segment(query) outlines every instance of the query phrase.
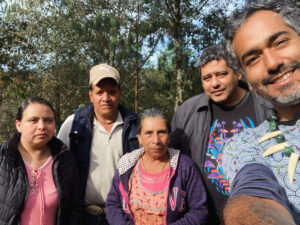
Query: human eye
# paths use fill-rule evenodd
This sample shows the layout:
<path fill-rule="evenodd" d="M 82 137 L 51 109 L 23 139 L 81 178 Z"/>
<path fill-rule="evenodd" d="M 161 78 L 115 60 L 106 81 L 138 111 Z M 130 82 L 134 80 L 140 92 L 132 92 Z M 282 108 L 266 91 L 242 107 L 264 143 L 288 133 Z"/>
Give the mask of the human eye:
<path fill-rule="evenodd" d="M 54 119 L 52 118 L 46 118 L 44 119 L 45 123 L 49 123 L 47 124 L 53 123 Z"/>
<path fill-rule="evenodd" d="M 161 130 L 160 132 L 159 130 L 159 135 L 162 136 L 164 136 L 168 134 L 168 131 L 166 130 Z"/>
<path fill-rule="evenodd" d="M 109 95 L 116 95 L 117 92 L 114 90 L 110 90 L 109 93 Z"/>
<path fill-rule="evenodd" d="M 112 87 L 108 90 L 108 94 L 113 95 L 115 95 L 119 93 L 119 91 L 118 87 Z"/>
<path fill-rule="evenodd" d="M 38 120 L 38 118 L 32 117 L 33 118 L 29 118 L 29 122 L 37 122 Z"/>
<path fill-rule="evenodd" d="M 245 62 L 246 66 L 250 66 L 255 63 L 258 59 L 259 57 L 257 55 L 253 55 L 253 56 L 248 57 Z"/>
<path fill-rule="evenodd" d="M 147 130 L 142 132 L 144 134 L 142 135 L 149 136 L 150 136 L 152 132 Z"/>
<path fill-rule="evenodd" d="M 202 75 L 202 80 L 205 81 L 209 81 L 211 78 L 212 77 L 208 75 L 204 75 L 203 77 Z"/>
<path fill-rule="evenodd" d="M 287 38 L 281 38 L 283 39 L 279 39 L 279 40 L 274 42 L 274 46 L 277 47 L 284 45 L 288 40 Z"/>
<path fill-rule="evenodd" d="M 226 71 L 222 71 L 218 73 L 217 76 L 222 76 L 220 77 L 225 76 L 229 73 Z"/>

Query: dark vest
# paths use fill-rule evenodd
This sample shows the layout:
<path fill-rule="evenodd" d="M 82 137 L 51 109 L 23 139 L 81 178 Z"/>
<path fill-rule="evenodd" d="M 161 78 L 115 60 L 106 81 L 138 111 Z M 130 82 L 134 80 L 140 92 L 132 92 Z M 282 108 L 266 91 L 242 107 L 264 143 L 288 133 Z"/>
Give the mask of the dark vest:
<path fill-rule="evenodd" d="M 83 108 L 75 110 L 71 131 L 69 135 L 70 139 L 70 149 L 73 153 L 78 163 L 80 176 L 81 185 L 81 189 L 85 195 L 86 185 L 89 171 L 90 159 L 90 152 L 92 140 L 93 132 L 94 106 L 91 104 Z M 129 111 L 123 106 L 119 105 L 118 109 L 120 112 L 124 122 L 123 126 L 122 137 L 123 154 L 139 148 L 138 140 L 136 134 L 136 130 L 137 116 L 134 112 Z"/>

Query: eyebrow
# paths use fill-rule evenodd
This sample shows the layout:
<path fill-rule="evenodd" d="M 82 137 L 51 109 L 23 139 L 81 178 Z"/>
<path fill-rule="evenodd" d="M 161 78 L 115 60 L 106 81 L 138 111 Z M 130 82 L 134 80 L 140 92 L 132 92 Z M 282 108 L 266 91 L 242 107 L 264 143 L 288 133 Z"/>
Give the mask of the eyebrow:
<path fill-rule="evenodd" d="M 272 43 L 280 36 L 284 34 L 288 34 L 290 32 L 286 31 L 282 31 L 278 32 L 269 37 L 269 39 L 267 41 L 267 45 L 268 47 L 271 46 Z M 243 54 L 241 58 L 242 62 L 244 62 L 245 58 L 246 58 L 251 55 L 261 52 L 263 50 L 256 48 L 252 49 L 251 49 L 244 54 Z"/>
<path fill-rule="evenodd" d="M 201 80 L 203 77 L 212 76 L 212 74 L 210 73 L 207 74 L 205 74 L 201 75 Z"/>

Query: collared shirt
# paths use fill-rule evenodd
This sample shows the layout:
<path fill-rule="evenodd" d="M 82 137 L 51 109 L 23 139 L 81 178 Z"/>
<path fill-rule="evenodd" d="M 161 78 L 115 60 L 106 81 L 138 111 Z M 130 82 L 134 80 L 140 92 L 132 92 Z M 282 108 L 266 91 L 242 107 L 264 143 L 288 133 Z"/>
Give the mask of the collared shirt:
<path fill-rule="evenodd" d="M 123 120 L 119 111 L 118 113 L 117 119 L 112 128 L 111 132 L 108 132 L 100 123 L 96 118 L 94 118 L 93 127 L 93 135 L 91 148 L 90 155 L 90 165 L 86 189 L 85 200 L 86 204 L 105 204 L 106 199 L 110 189 L 113 177 L 115 173 L 117 167 L 117 163 L 123 154 L 122 143 L 122 136 Z"/>

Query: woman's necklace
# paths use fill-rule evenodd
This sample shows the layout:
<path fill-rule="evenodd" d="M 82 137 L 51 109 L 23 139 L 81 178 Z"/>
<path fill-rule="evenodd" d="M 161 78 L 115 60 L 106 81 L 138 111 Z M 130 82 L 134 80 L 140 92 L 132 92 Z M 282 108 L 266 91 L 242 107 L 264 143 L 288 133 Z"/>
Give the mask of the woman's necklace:
<path fill-rule="evenodd" d="M 259 139 L 259 143 L 261 143 L 269 139 L 274 138 L 275 138 L 277 144 L 269 148 L 264 152 L 263 157 L 268 156 L 277 152 L 284 151 L 282 152 L 286 155 L 284 156 L 290 157 L 288 165 L 288 175 L 290 183 L 292 184 L 294 175 L 297 165 L 299 159 L 299 155 L 295 153 L 294 152 L 293 147 L 289 145 L 286 141 L 285 137 L 279 129 L 277 124 L 278 120 L 277 112 L 274 109 L 273 115 L 268 119 L 269 125 L 269 131 L 271 132 L 265 135 L 261 138 Z"/>
<path fill-rule="evenodd" d="M 147 170 L 143 160 L 143 157 L 141 157 L 141 159 L 142 165 L 146 172 L 149 173 L 148 170 Z M 163 166 L 159 173 L 161 173 L 165 167 L 169 160 L 166 160 L 166 161 Z"/>

